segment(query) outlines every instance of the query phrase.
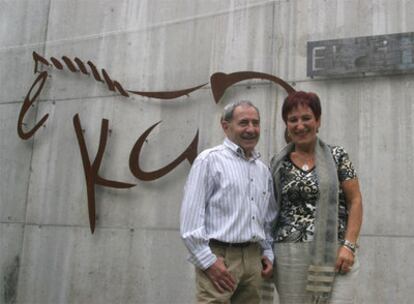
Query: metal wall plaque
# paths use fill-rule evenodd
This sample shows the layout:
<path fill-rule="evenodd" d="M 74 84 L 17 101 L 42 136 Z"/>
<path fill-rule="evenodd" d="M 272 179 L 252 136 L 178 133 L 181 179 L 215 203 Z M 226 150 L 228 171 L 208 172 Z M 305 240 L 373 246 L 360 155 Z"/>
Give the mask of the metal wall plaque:
<path fill-rule="evenodd" d="M 338 76 L 365 73 L 377 73 L 386 72 L 391 73 L 414 72 L 413 52 L 414 46 L 414 31 L 407 33 L 403 33 L 384 35 L 361 37 L 342 39 L 315 41 L 309 41 L 307 44 L 307 76 L 311 77 L 318 76 Z"/>

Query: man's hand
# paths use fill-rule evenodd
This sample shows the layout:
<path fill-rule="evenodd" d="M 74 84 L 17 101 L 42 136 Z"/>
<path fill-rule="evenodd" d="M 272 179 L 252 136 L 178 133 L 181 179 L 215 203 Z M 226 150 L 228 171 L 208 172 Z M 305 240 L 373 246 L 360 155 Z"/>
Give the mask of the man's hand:
<path fill-rule="evenodd" d="M 234 278 L 230 273 L 224 263 L 224 259 L 222 257 L 218 257 L 215 263 L 205 270 L 206 274 L 213 284 L 216 289 L 221 293 L 223 293 L 227 290 L 228 291 L 234 291 L 236 286 L 236 282 Z"/>
<path fill-rule="evenodd" d="M 341 246 L 338 250 L 335 271 L 344 274 L 350 271 L 351 270 L 354 263 L 354 254 L 349 250 L 343 246 Z"/>
<path fill-rule="evenodd" d="M 263 256 L 261 260 L 263 268 L 262 272 L 261 273 L 262 277 L 266 279 L 270 279 L 272 277 L 273 273 L 273 265 L 271 261 L 265 256 Z"/>

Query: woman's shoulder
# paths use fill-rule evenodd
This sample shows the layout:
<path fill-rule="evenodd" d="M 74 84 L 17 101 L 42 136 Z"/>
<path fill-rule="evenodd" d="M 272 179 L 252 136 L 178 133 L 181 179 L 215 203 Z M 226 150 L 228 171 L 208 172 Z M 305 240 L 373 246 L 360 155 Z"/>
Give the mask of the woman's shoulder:
<path fill-rule="evenodd" d="M 293 150 L 293 146 L 294 147 L 292 143 L 288 143 L 290 144 L 285 145 L 278 153 L 274 154 L 270 161 L 271 167 L 275 167 L 278 163 L 282 162 L 288 159 L 289 155 L 289 153 Z"/>
<path fill-rule="evenodd" d="M 342 161 L 340 160 L 349 159 L 348 153 L 347 152 L 343 146 L 337 145 L 328 145 L 331 151 L 332 155 L 335 160 L 336 163 L 340 163 Z"/>
<path fill-rule="evenodd" d="M 289 162 L 290 158 L 289 159 L 289 154 L 284 154 L 282 155 L 279 153 L 275 154 L 274 154 L 270 161 L 270 167 L 271 171 L 273 171 L 278 167 L 282 166 L 288 162 Z"/>
<path fill-rule="evenodd" d="M 347 153 L 344 147 L 340 145 L 334 145 L 328 144 L 329 147 L 333 155 L 334 154 L 347 154 Z"/>
<path fill-rule="evenodd" d="M 338 168 L 338 173 L 340 181 L 343 181 L 349 179 L 355 178 L 357 175 L 354 167 L 351 161 L 347 152 L 343 146 L 335 145 L 328 145 L 330 148 L 335 162 Z"/>

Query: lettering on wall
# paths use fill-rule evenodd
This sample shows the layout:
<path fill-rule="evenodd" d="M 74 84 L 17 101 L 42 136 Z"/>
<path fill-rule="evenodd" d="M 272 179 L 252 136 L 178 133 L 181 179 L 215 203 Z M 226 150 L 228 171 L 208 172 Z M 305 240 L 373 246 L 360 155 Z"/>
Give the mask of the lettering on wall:
<path fill-rule="evenodd" d="M 307 42 L 307 76 L 311 77 L 318 76 L 336 76 L 372 73 L 397 73 L 410 72 L 414 71 L 414 32 L 403 33 L 362 37 L 330 40 L 314 41 Z"/>
<path fill-rule="evenodd" d="M 93 77 L 95 81 L 105 84 L 108 90 L 116 92 L 128 99 L 132 94 L 152 98 L 169 100 L 190 94 L 206 85 L 207 83 L 185 89 L 173 91 L 160 91 L 154 92 L 129 90 L 124 88 L 120 82 L 111 78 L 105 69 L 99 70 L 93 62 L 89 61 L 86 64 L 76 56 L 73 60 L 66 56 L 62 56 L 60 60 L 53 56 L 49 60 L 33 51 L 34 69 L 34 74 L 38 74 L 28 92 L 21 107 L 17 124 L 17 132 L 19 137 L 24 140 L 30 139 L 47 121 L 49 114 L 45 114 L 33 127 L 24 130 L 24 119 L 41 93 L 49 75 L 48 70 L 39 72 L 39 64 L 59 70 L 67 69 L 71 72 Z M 89 221 L 91 233 L 95 232 L 96 218 L 95 185 L 120 189 L 130 188 L 137 185 L 113 180 L 98 175 L 107 143 L 109 128 L 109 119 L 102 119 L 99 144 L 97 152 L 93 160 L 89 154 L 78 112 L 73 117 L 73 124 L 81 155 L 87 189 L 87 198 Z M 161 121 L 150 126 L 137 140 L 130 152 L 129 159 L 129 169 L 136 178 L 143 181 L 155 180 L 169 173 L 186 159 L 191 165 L 198 154 L 197 150 L 199 134 L 198 129 L 192 141 L 188 146 L 173 162 L 155 171 L 147 172 L 142 170 L 139 161 L 141 150 L 148 135 Z M 251 71 L 242 71 L 228 74 L 218 72 L 210 76 L 210 83 L 215 103 L 219 103 L 227 88 L 238 82 L 251 79 L 265 79 L 283 87 L 288 94 L 295 91 L 287 82 L 273 75 Z"/>

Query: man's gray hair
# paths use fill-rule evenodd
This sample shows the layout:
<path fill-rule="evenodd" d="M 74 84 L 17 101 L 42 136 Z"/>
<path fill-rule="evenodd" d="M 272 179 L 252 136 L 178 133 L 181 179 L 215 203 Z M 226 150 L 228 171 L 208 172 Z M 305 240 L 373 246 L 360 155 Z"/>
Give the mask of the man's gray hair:
<path fill-rule="evenodd" d="M 232 121 L 235 108 L 239 106 L 253 107 L 257 112 L 259 117 L 260 117 L 260 113 L 258 109 L 251 101 L 247 100 L 240 100 L 242 101 L 237 101 L 229 104 L 225 106 L 221 117 L 221 121 L 225 121 L 230 122 Z"/>

